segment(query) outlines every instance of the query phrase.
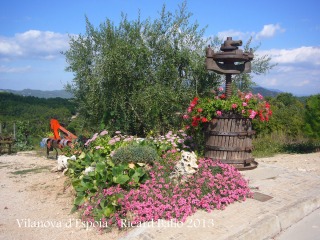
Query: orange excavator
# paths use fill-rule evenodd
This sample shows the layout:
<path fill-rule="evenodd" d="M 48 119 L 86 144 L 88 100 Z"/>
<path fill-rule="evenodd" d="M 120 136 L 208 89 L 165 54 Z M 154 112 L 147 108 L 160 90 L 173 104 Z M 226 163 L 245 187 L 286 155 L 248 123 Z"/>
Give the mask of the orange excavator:
<path fill-rule="evenodd" d="M 42 147 L 46 146 L 47 150 L 47 157 L 49 157 L 49 152 L 55 150 L 56 152 L 56 160 L 58 156 L 58 152 L 57 149 L 61 149 L 67 146 L 73 148 L 73 141 L 77 139 L 78 137 L 72 133 L 62 126 L 60 125 L 59 121 L 55 119 L 51 119 L 50 122 L 50 127 L 53 132 L 54 136 L 52 139 L 52 137 L 48 138 L 43 138 L 40 144 Z M 59 131 L 63 133 L 63 138 L 60 137 Z"/>

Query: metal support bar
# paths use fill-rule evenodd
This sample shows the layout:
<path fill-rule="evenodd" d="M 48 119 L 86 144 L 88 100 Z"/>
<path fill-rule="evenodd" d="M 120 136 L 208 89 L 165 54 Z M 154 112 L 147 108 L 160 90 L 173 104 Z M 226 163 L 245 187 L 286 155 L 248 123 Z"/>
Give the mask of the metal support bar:
<path fill-rule="evenodd" d="M 205 132 L 211 134 L 209 135 L 220 136 L 250 136 L 255 134 L 256 133 L 255 131 L 239 132 L 228 132 L 212 131 L 207 131 Z"/>
<path fill-rule="evenodd" d="M 239 151 L 250 152 L 252 151 L 252 147 L 228 147 L 216 146 L 212 146 L 206 145 L 206 150 L 219 151 L 232 151 L 236 152 Z"/>
<path fill-rule="evenodd" d="M 254 158 L 248 158 L 250 159 L 236 160 L 225 159 L 221 159 L 219 160 L 223 163 L 232 164 L 246 164 L 250 163 L 254 161 Z"/>
<path fill-rule="evenodd" d="M 231 74 L 226 74 L 226 89 L 225 87 L 226 97 L 227 99 L 231 97 L 232 93 L 232 87 L 231 82 L 232 84 Z"/>

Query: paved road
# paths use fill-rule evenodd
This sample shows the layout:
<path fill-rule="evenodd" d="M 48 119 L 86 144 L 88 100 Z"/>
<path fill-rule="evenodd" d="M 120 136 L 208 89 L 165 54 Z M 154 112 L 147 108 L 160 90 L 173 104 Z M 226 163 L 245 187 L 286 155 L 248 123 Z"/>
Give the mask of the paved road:
<path fill-rule="evenodd" d="M 297 223 L 292 226 L 275 238 L 277 240 L 315 240 L 320 239 L 320 208 L 315 211 Z"/>

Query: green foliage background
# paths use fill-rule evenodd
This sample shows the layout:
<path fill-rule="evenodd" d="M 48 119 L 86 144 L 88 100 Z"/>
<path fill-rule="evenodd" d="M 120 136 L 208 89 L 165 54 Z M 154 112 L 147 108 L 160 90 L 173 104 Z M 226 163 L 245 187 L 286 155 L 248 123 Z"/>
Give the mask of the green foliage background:
<path fill-rule="evenodd" d="M 12 94 L 13 93 L 0 92 L 0 114 L 1 136 L 6 137 L 13 137 L 14 131 L 14 123 L 16 127 L 16 145 L 17 150 L 27 150 L 33 148 L 34 145 L 38 145 L 41 138 L 47 137 L 48 133 L 50 133 L 49 123 L 51 118 L 57 118 L 61 123 L 68 124 L 72 115 L 74 115 L 76 110 L 75 106 L 76 105 L 69 100 L 60 98 L 53 98 L 47 99 L 28 96 L 28 97 L 21 96 Z"/>

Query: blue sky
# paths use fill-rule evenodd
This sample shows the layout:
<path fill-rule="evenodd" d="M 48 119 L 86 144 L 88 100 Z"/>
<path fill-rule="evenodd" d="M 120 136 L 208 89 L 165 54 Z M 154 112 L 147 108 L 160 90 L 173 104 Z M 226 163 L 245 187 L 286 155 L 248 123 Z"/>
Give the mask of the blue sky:
<path fill-rule="evenodd" d="M 140 9 L 141 19 L 152 18 L 157 18 L 163 4 L 166 4 L 167 9 L 174 12 L 182 1 L 166 0 L 117 0 L 64 0 L 46 1 L 30 0 L 26 1 L 16 0 L 1 1 L 0 6 L 0 89 L 6 89 L 21 90 L 26 88 L 42 90 L 55 90 L 62 89 L 65 84 L 72 81 L 73 74 L 65 71 L 66 64 L 64 56 L 60 52 L 68 49 L 68 34 L 79 34 L 85 32 L 85 14 L 91 22 L 96 27 L 108 18 L 116 24 L 120 21 L 122 12 L 127 14 L 130 21 L 136 19 Z M 278 1 L 272 0 L 264 1 L 250 0 L 244 1 L 188 0 L 187 4 L 189 12 L 193 13 L 192 21 L 197 21 L 202 29 L 207 26 L 205 36 L 219 36 L 223 38 L 229 36 L 236 40 L 241 39 L 244 43 L 253 36 L 253 46 L 261 44 L 257 54 L 261 56 L 267 54 L 272 58 L 272 63 L 279 64 L 265 75 L 254 75 L 254 81 L 260 86 L 292 93 L 296 95 L 307 95 L 320 93 L 320 1 L 316 0 L 294 1 Z"/>

